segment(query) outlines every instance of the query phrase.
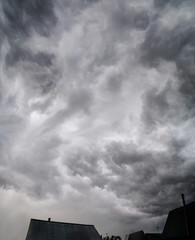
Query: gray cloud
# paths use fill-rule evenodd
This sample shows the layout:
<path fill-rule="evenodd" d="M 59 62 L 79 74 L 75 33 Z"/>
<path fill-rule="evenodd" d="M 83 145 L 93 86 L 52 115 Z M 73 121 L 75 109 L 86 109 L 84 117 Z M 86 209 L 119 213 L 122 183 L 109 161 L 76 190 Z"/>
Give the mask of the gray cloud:
<path fill-rule="evenodd" d="M 49 218 L 69 222 L 85 222 L 95 224 L 100 233 L 119 234 L 123 235 L 134 230 L 156 231 L 157 225 L 162 229 L 168 211 L 181 205 L 180 194 L 185 193 L 187 202 L 195 200 L 194 151 L 194 35 L 194 1 L 152 1 L 132 2 L 124 0 L 120 2 L 111 0 L 105 1 L 49 1 L 39 2 L 33 0 L 27 3 L 23 1 L 6 2 L 0 3 L 0 31 L 2 36 L 0 54 L 0 155 L 0 193 L 2 201 L 0 205 L 5 221 L 10 225 L 18 219 L 18 227 L 8 234 L 4 230 L 6 224 L 0 221 L 0 230 L 4 239 L 21 239 L 26 234 L 28 218 Z"/>
<path fill-rule="evenodd" d="M 173 0 L 164 1 L 162 0 L 157 0 L 159 1 L 154 1 L 154 6 L 157 7 L 161 7 L 159 8 L 163 7 L 167 7 L 165 6 L 170 5 L 172 7 L 178 7 L 182 4 L 188 2 L 187 4 L 188 4 L 193 1 L 189 0 L 185 1 L 181 0 L 178 0 L 177 2 Z"/>
<path fill-rule="evenodd" d="M 194 192 L 194 175 L 191 170 L 184 167 L 185 160 L 180 157 L 178 152 L 178 148 L 185 147 L 185 144 L 180 141 L 174 141 L 172 146 L 173 150 L 164 152 L 154 152 L 150 150 L 140 151 L 138 146 L 133 145 L 121 142 L 114 142 L 108 146 L 106 152 L 80 151 L 73 155 L 64 163 L 69 167 L 71 172 L 76 176 L 77 175 L 88 177 L 91 179 L 93 186 L 97 186 L 103 188 L 107 187 L 116 193 L 119 198 L 130 199 L 134 202 L 134 204 L 142 213 L 144 212 L 153 216 L 165 215 L 169 210 L 170 206 L 174 207 L 175 202 L 178 202 L 178 195 L 183 191 L 187 193 Z M 102 172 L 101 167 L 103 163 L 105 172 Z"/>
<path fill-rule="evenodd" d="M 17 38 L 18 33 L 24 36 L 30 36 L 31 27 L 36 30 L 39 34 L 48 36 L 49 30 L 56 22 L 56 18 L 53 12 L 53 2 L 49 0 L 45 0 L 45 1 L 41 3 L 35 0 L 27 2 L 25 1 L 19 1 L 10 1 L 2 2 L 1 4 L 4 21 L 1 22 L 2 33 L 11 38 L 15 37 Z"/>
<path fill-rule="evenodd" d="M 194 15 L 191 11 L 194 7 L 194 1 L 169 1 L 165 3 L 160 3 L 163 1 L 157 1 L 156 5 L 164 6 L 163 10 L 158 13 L 158 16 L 155 20 L 151 25 L 147 33 L 144 41 L 142 46 L 143 54 L 143 58 L 145 62 L 154 65 L 159 63 L 163 59 L 175 62 L 177 67 L 181 83 L 180 84 L 180 90 L 186 98 L 186 104 L 191 108 L 194 101 L 193 91 L 194 87 L 193 78 L 194 80 L 194 47 L 195 43 L 194 38 L 194 24 L 193 26 L 194 19 Z M 164 18 L 165 11 L 170 11 L 170 16 L 176 14 L 173 12 L 179 11 L 179 14 L 177 16 L 177 21 L 171 20 L 170 24 L 165 24 L 166 19 Z M 186 9 L 188 11 L 189 15 L 182 13 L 182 9 Z"/>
<path fill-rule="evenodd" d="M 120 3 L 119 3 L 117 7 L 113 12 L 110 19 L 112 23 L 114 28 L 116 28 L 116 31 L 120 30 L 119 31 L 132 28 L 132 27 L 141 30 L 145 30 L 147 27 L 149 23 L 149 16 L 147 10 L 143 9 L 138 9 L 131 7 L 128 8 L 127 5 L 122 2 Z"/>
<path fill-rule="evenodd" d="M 31 53 L 31 52 L 24 49 L 16 45 L 16 46 L 13 47 L 13 51 L 8 53 L 8 54 L 6 57 L 6 64 L 12 66 L 13 66 L 16 64 L 18 64 L 23 61 L 27 61 L 31 62 L 35 64 L 35 63 L 41 66 L 42 67 L 51 67 L 52 65 L 52 60 L 54 57 L 54 55 L 42 52 L 40 52 L 36 54 Z"/>

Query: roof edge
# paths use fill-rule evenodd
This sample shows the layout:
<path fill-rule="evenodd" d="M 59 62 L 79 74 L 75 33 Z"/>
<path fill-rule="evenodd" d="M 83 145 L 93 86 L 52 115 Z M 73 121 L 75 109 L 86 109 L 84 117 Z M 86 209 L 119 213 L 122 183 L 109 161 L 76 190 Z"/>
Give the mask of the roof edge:
<path fill-rule="evenodd" d="M 169 211 L 169 213 L 171 213 L 175 211 L 179 211 L 177 210 L 184 208 L 183 204 L 182 206 L 176 208 Z M 189 208 L 190 206 L 195 204 L 195 201 L 193 201 L 191 202 L 187 204 L 186 203 L 186 208 Z"/>
<path fill-rule="evenodd" d="M 67 224 L 77 225 L 86 226 L 93 226 L 94 228 L 94 225 L 92 224 L 85 224 L 75 223 L 65 222 L 55 221 L 49 220 L 51 221 L 45 220 L 43 220 L 31 218 L 31 221 L 36 221 L 43 222 L 52 223 Z"/>

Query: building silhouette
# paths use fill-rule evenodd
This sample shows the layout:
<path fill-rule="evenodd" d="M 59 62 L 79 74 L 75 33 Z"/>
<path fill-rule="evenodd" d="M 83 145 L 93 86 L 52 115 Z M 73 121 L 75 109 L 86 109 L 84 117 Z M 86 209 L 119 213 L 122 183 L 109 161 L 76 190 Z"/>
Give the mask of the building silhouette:
<path fill-rule="evenodd" d="M 50 217 L 47 221 L 35 219 L 31 219 L 29 227 L 26 238 L 26 240 L 101 240 L 101 238 L 99 234 L 93 225 L 78 224 L 72 223 L 54 222 L 50 220 Z"/>

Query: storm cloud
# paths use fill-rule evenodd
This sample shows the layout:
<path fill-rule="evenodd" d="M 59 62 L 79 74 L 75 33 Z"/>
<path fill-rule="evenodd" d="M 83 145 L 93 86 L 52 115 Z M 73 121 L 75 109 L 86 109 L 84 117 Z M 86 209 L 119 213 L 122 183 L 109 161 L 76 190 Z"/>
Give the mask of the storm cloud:
<path fill-rule="evenodd" d="M 187 203 L 195 199 L 195 164 L 194 160 L 195 138 L 194 126 L 195 122 L 195 66 L 195 4 L 193 0 L 163 1 L 91 0 L 82 0 L 70 1 L 66 0 L 22 1 L 14 0 L 0 3 L 0 140 L 0 194 L 1 198 L 0 209 L 2 216 L 0 223 L 0 230 L 3 239 L 7 240 L 24 238 L 27 230 L 29 219 L 33 217 L 46 219 L 50 217 L 57 221 L 90 223 L 95 225 L 100 234 L 115 234 L 123 236 L 135 230 L 155 231 L 163 228 L 168 211 L 181 205 L 180 193 L 185 193 Z M 10 230 L 6 230 L 10 224 L 15 226 Z"/>

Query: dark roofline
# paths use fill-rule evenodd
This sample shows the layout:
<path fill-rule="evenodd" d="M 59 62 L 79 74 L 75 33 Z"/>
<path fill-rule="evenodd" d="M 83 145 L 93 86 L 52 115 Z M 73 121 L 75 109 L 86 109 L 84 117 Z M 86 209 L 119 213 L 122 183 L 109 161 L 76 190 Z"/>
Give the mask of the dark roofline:
<path fill-rule="evenodd" d="M 177 211 L 185 207 L 181 206 L 179 207 L 178 207 L 169 211 L 169 213 L 173 213 L 171 212 Z M 186 206 L 188 209 L 191 205 L 195 204 L 195 201 L 194 201 L 192 202 L 191 202 L 187 204 L 186 205 Z"/>
<path fill-rule="evenodd" d="M 152 233 L 154 232 L 150 233 L 152 232 L 148 233 L 148 232 L 144 234 L 157 235 L 162 235 L 162 233 L 154 233 L 156 232 Z"/>
<path fill-rule="evenodd" d="M 74 225 L 89 226 L 93 226 L 94 228 L 94 225 L 90 224 L 86 224 L 72 223 L 63 222 L 53 221 L 49 220 L 51 221 L 45 220 L 43 220 L 31 218 L 31 221 L 33 221 L 45 222 L 50 223 L 60 224 L 64 224 L 68 225 L 66 224 Z"/>

